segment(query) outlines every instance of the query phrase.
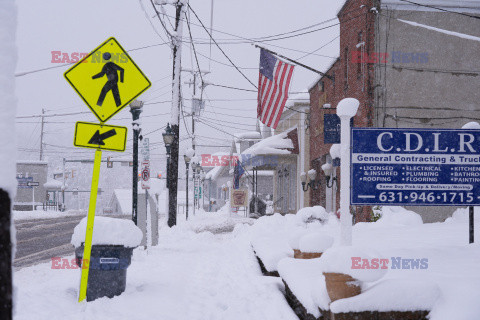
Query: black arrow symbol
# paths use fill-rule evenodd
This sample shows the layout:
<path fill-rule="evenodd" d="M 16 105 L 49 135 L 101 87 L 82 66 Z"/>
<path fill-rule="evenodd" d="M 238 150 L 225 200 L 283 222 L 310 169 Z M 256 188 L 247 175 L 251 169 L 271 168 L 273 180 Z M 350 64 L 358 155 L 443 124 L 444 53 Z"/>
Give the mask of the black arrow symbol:
<path fill-rule="evenodd" d="M 101 135 L 98 129 L 88 143 L 90 144 L 101 145 L 105 145 L 104 140 L 111 137 L 116 135 L 116 133 L 115 129 L 112 129 L 108 131 L 103 133 Z"/>

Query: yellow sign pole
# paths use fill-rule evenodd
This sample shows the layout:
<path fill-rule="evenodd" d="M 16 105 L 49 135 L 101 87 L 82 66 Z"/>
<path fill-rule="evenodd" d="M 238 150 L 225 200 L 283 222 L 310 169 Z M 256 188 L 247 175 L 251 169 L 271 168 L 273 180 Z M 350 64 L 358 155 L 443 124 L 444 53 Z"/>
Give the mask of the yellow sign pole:
<path fill-rule="evenodd" d="M 91 189 L 89 208 L 87 222 L 87 226 L 84 247 L 80 288 L 79 297 L 79 303 L 86 299 L 87 285 L 88 281 L 90 260 L 91 252 L 94 221 L 98 188 L 100 170 L 101 160 L 102 151 L 98 148 L 95 153 L 94 164 L 93 169 Z"/>

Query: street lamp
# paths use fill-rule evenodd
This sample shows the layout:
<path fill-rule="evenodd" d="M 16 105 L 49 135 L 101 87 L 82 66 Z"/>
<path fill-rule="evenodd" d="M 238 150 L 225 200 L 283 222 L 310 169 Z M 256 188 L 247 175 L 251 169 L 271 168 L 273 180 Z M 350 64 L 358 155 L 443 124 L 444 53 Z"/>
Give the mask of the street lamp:
<path fill-rule="evenodd" d="M 168 189 L 169 187 L 169 180 L 170 164 L 170 160 L 171 146 L 175 138 L 175 135 L 172 130 L 169 124 L 168 123 L 164 133 L 162 133 L 162 135 L 164 142 L 167 154 L 167 170 L 166 185 Z"/>
<path fill-rule="evenodd" d="M 189 164 L 191 160 L 191 159 L 194 155 L 195 154 L 193 149 L 190 148 L 186 150 L 184 157 L 185 162 L 186 166 L 186 220 L 188 220 L 189 198 L 188 186 L 189 178 Z"/>
<path fill-rule="evenodd" d="M 196 182 L 196 178 L 197 168 L 199 167 L 199 163 L 195 161 L 192 161 L 192 179 L 194 186 L 194 199 L 193 212 L 195 216 L 196 202 L 197 204 L 196 194 L 197 196 Z"/>
<path fill-rule="evenodd" d="M 310 187 L 312 190 L 316 190 L 319 188 L 320 182 L 316 178 L 317 173 L 315 169 L 312 169 L 308 171 L 308 173 L 303 172 L 300 174 L 300 178 L 302 186 L 303 191 L 306 192 Z M 308 175 L 309 182 L 307 182 L 307 177 Z"/>
<path fill-rule="evenodd" d="M 331 189 L 336 182 L 338 187 L 338 183 L 337 178 L 336 176 L 333 176 L 333 168 L 332 164 L 328 163 L 322 165 L 322 169 L 324 172 L 326 180 L 326 186 Z"/>
<path fill-rule="evenodd" d="M 130 104 L 130 111 L 132 114 L 133 123 L 132 121 L 133 131 L 133 170 L 132 193 L 132 221 L 137 225 L 137 207 L 138 185 L 138 142 L 140 131 L 140 127 L 138 122 L 143 105 L 143 101 L 137 100 L 133 100 Z"/>

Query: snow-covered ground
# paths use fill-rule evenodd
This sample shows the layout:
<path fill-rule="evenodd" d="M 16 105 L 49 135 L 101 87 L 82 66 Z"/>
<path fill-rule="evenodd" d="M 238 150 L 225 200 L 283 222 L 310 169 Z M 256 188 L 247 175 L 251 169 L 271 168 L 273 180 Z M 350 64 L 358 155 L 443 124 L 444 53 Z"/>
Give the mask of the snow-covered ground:
<path fill-rule="evenodd" d="M 82 319 L 96 320 L 185 319 L 260 319 L 296 319 L 295 315 L 286 303 L 280 290 L 281 282 L 277 279 L 262 276 L 251 250 L 249 240 L 243 231 L 251 220 L 238 217 L 229 217 L 226 213 L 213 214 L 198 213 L 187 222 L 179 221 L 179 225 L 171 230 L 165 227 L 161 228 L 159 245 L 148 250 L 136 249 L 130 266 L 127 273 L 127 287 L 125 293 L 112 299 L 103 298 L 84 305 L 77 302 L 80 269 L 51 269 L 51 262 L 23 269 L 15 273 L 15 284 L 18 289 L 16 296 L 16 320 L 27 319 Z M 230 233 L 220 232 L 216 235 L 207 230 L 220 231 L 237 223 L 237 229 Z"/>
<path fill-rule="evenodd" d="M 263 229 L 266 236 L 273 235 L 283 221 L 284 227 L 279 231 L 287 232 L 290 225 L 297 234 L 299 229 L 332 236 L 335 240 L 332 250 L 339 247 L 339 223 L 334 215 L 330 215 L 328 223 L 321 224 L 315 220 L 315 228 L 308 228 L 303 216 L 293 217 L 272 216 L 254 220 L 226 213 L 208 213 L 199 211 L 187 221 L 179 219 L 178 226 L 170 229 L 161 224 L 159 245 L 148 250 L 136 249 L 128 271 L 126 293 L 112 299 L 104 298 L 85 304 L 76 303 L 80 273 L 79 269 L 51 269 L 51 262 L 15 271 L 16 299 L 16 319 L 113 319 L 117 320 L 142 319 L 297 319 L 283 297 L 281 280 L 262 276 L 251 248 L 251 240 L 259 237 Z M 472 320 L 480 318 L 480 275 L 477 270 L 480 263 L 480 245 L 468 245 L 468 226 L 467 209 L 460 210 L 444 223 L 422 224 L 414 214 L 398 208 L 384 208 L 384 218 L 375 223 L 359 223 L 353 227 L 353 246 L 372 249 L 387 258 L 394 257 L 428 259 L 428 269 L 388 269 L 381 280 L 363 285 L 364 293 L 347 301 L 339 300 L 330 306 L 333 311 L 361 310 L 367 303 L 378 309 L 389 308 L 388 304 L 422 304 L 431 304 L 431 320 L 452 319 Z M 318 295 L 326 292 L 317 290 L 310 300 L 310 305 L 328 304 L 328 297 Z M 312 269 L 305 264 L 314 263 L 321 269 L 321 259 L 303 260 L 305 270 Z M 296 290 L 304 296 L 308 295 L 307 288 L 299 286 Z M 480 219 L 476 220 L 476 235 L 480 234 Z M 276 238 L 289 245 L 288 237 Z M 292 273 L 296 268 L 286 268 Z M 399 297 L 411 297 L 408 301 Z"/>

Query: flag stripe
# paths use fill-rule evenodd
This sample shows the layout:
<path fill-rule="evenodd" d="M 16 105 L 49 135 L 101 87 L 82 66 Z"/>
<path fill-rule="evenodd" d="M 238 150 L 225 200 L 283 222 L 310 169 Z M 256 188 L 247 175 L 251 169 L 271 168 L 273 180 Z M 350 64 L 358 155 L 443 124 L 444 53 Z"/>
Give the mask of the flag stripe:
<path fill-rule="evenodd" d="M 286 102 L 288 99 L 288 89 L 287 91 L 286 87 L 282 93 L 282 98 L 280 102 L 279 103 L 280 108 L 277 109 L 277 112 L 273 118 L 273 128 L 276 128 L 283 112 Z M 290 82 L 293 72 L 293 66 L 289 66 L 287 73 L 288 71 L 287 79 L 285 83 L 285 85 Z M 270 121 L 269 124 L 270 126 Z"/>
<path fill-rule="evenodd" d="M 263 123 L 270 127 L 276 128 L 281 117 L 286 102 L 288 98 L 288 93 L 289 87 L 292 77 L 294 66 L 287 63 L 275 57 L 265 50 L 261 49 L 261 53 L 259 77 L 259 83 L 257 99 L 257 118 Z"/>
<path fill-rule="evenodd" d="M 272 90 L 266 101 L 268 104 L 264 108 L 265 112 L 264 116 L 262 120 L 265 124 L 269 118 L 271 114 L 271 112 L 275 107 L 272 108 L 273 103 L 275 100 L 275 98 L 279 91 L 278 83 L 273 83 L 272 88 Z M 278 79 L 281 73 L 284 66 L 281 62 L 280 60 L 277 66 L 276 64 L 275 71 L 275 79 Z"/>
<path fill-rule="evenodd" d="M 289 69 L 289 65 L 285 64 L 285 68 L 283 68 L 280 78 L 280 87 L 278 91 L 278 96 L 275 102 L 275 104 L 279 106 L 270 116 L 268 120 L 267 126 L 269 126 L 270 128 L 273 119 L 281 108 L 283 111 L 283 105 L 279 103 L 283 100 L 283 98 L 286 94 L 285 89 L 286 81 L 284 81 L 286 77 L 285 76 L 287 73 Z"/>

